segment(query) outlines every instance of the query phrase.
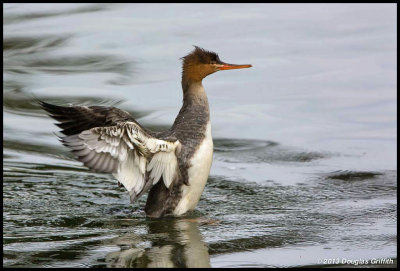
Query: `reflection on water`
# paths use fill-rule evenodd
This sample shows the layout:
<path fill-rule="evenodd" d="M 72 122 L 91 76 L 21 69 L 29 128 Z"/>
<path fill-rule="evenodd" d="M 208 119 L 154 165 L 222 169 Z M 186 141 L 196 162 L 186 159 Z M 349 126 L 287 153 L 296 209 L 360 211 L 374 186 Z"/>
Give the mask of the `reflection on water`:
<path fill-rule="evenodd" d="M 336 257 L 352 259 L 395 258 L 397 254 L 396 79 L 395 5 L 246 5 L 76 4 L 5 4 L 4 8 L 3 63 L 3 267 L 277 267 L 320 266 L 319 259 Z M 254 65 L 247 73 L 236 72 L 216 74 L 203 82 L 209 97 L 214 143 L 214 160 L 207 186 L 195 211 L 182 218 L 148 219 L 143 212 L 146 196 L 131 206 L 126 192 L 111 175 L 88 172 L 52 134 L 58 129 L 36 103 L 37 98 L 61 105 L 74 104 L 116 106 L 131 113 L 143 125 L 157 132 L 169 128 L 181 105 L 180 74 L 180 58 L 192 49 L 192 43 L 217 52 L 225 59 Z"/>
<path fill-rule="evenodd" d="M 220 153 L 218 156 L 221 160 L 223 156 L 225 161 L 232 163 L 238 162 L 257 163 L 272 163 L 280 161 L 285 162 L 309 162 L 313 160 L 327 157 L 329 155 L 315 152 L 308 152 L 280 146 L 278 143 L 270 141 L 238 139 L 215 139 L 215 152 Z"/>
<path fill-rule="evenodd" d="M 158 221 L 150 221 L 148 225 L 148 234 L 153 240 L 152 244 L 150 248 L 139 248 L 135 246 L 142 241 L 140 236 L 132 236 L 130 233 L 125 236 L 120 236 L 111 242 L 121 248 L 121 251 L 111 252 L 106 257 L 107 267 L 147 267 L 151 268 L 160 267 L 176 267 L 189 268 L 210 267 L 210 258 L 207 247 L 198 228 L 198 219 L 164 219 L 162 222 Z"/>
<path fill-rule="evenodd" d="M 25 13 L 21 13 L 14 15 L 9 15 L 6 13 L 3 17 L 3 24 L 6 24 L 15 23 L 27 20 L 31 20 L 49 17 L 67 15 L 79 13 L 92 12 L 104 10 L 107 7 L 104 5 L 98 5 L 82 6 L 82 5 L 79 7 L 73 7 L 70 9 L 54 12 L 51 11 L 47 12 L 38 11 Z"/>
<path fill-rule="evenodd" d="M 20 37 L 8 37 L 3 40 L 3 58 L 6 60 L 11 60 L 8 58 L 15 57 L 28 56 L 28 55 L 41 52 L 45 52 L 47 50 L 56 48 L 63 45 L 67 41 L 67 37 L 48 36 L 36 37 L 30 37 L 28 36 L 24 37 L 18 36 Z M 21 69 L 19 70 L 15 69 L 11 69 L 8 64 L 4 66 L 10 71 L 18 71 L 23 74 L 25 71 Z"/>
<path fill-rule="evenodd" d="M 94 72 L 108 72 L 123 73 L 127 74 L 128 65 L 125 61 L 117 59 L 114 57 L 104 55 L 100 56 L 93 55 L 91 56 L 81 56 L 75 57 L 69 56 L 65 58 L 31 59 L 21 59 L 20 62 L 15 61 L 14 63 L 6 62 L 6 66 L 5 70 L 9 72 L 19 72 L 21 71 L 33 73 L 39 72 L 54 73 L 58 74 L 71 73 Z"/>

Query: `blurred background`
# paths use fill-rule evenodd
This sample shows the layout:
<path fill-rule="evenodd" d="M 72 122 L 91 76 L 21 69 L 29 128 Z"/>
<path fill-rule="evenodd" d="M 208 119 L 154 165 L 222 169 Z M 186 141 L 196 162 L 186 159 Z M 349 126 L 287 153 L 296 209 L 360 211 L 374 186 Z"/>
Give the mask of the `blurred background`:
<path fill-rule="evenodd" d="M 326 266 L 322 260 L 334 258 L 352 260 L 393 259 L 394 263 L 385 267 L 397 265 L 397 107 L 397 75 L 396 4 L 3 4 L 3 267 L 267 267 Z M 35 102 L 35 98 L 61 105 L 75 104 L 116 106 L 129 112 L 143 125 L 155 130 L 169 129 L 182 105 L 181 74 L 181 58 L 193 49 L 193 45 L 217 52 L 221 60 L 229 63 L 252 64 L 252 69 L 225 71 L 208 76 L 203 82 L 209 99 L 214 143 L 214 159 L 208 183 L 196 210 L 186 217 L 157 220 L 147 219 L 142 211 L 146 197 L 131 205 L 127 194 L 111 175 L 88 172 L 58 141 L 54 134 L 58 129 Z"/>

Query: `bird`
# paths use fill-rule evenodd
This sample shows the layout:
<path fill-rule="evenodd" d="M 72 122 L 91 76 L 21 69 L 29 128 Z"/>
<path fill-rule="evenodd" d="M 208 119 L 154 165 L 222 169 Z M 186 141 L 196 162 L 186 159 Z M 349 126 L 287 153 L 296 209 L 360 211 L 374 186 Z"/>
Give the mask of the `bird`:
<path fill-rule="evenodd" d="M 121 247 L 120 251 L 115 251 L 110 252 L 105 256 L 107 267 L 118 268 L 122 267 L 127 268 L 182 267 L 188 268 L 211 267 L 210 260 L 209 250 L 199 229 L 199 225 L 208 222 L 190 218 L 182 217 L 174 219 L 165 219 L 160 224 L 158 220 L 150 221 L 147 225 L 149 235 L 158 235 L 162 234 L 165 238 L 155 238 L 152 242 L 151 247 L 144 248 L 137 244 L 145 241 L 140 234 L 130 231 L 110 240 L 111 244 L 117 247 Z M 130 248 L 126 249 L 127 244 Z"/>
<path fill-rule="evenodd" d="M 193 50 L 182 58 L 182 75 L 181 82 L 183 94 L 183 104 L 173 124 L 167 131 L 152 131 L 142 126 L 127 112 L 116 107 L 72 105 L 66 106 L 55 105 L 39 100 L 39 106 L 46 111 L 49 116 L 58 121 L 56 125 L 62 129 L 59 138 L 62 144 L 70 149 L 78 161 L 92 171 L 112 174 L 123 187 L 128 191 L 131 204 L 148 191 L 148 195 L 144 210 L 147 217 L 158 218 L 165 216 L 182 216 L 197 206 L 206 184 L 210 171 L 213 158 L 213 141 L 211 133 L 210 113 L 208 99 L 202 83 L 204 78 L 218 71 L 235 69 L 250 68 L 250 64 L 239 65 L 222 62 L 217 53 L 195 46 Z"/>

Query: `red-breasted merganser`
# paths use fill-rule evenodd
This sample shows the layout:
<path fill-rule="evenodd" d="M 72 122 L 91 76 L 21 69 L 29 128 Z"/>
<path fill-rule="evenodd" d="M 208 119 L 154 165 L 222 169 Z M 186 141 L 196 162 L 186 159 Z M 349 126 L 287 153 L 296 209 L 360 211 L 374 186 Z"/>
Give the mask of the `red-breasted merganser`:
<path fill-rule="evenodd" d="M 150 217 L 159 217 L 169 214 L 180 216 L 196 207 L 206 184 L 212 163 L 213 149 L 208 100 L 202 84 L 202 79 L 216 71 L 251 67 L 251 65 L 235 65 L 222 62 L 217 54 L 195 46 L 194 50 L 183 58 L 182 87 L 183 91 L 183 105 L 171 128 L 162 132 L 153 132 L 143 127 L 128 113 L 115 107 L 93 106 L 72 106 L 66 107 L 54 105 L 40 101 L 41 107 L 48 112 L 50 116 L 61 123 L 55 124 L 64 130 L 60 131 L 66 136 L 61 137 L 61 142 L 72 150 L 77 159 L 90 169 L 99 172 L 112 173 L 115 177 L 129 192 L 131 203 L 149 190 L 145 209 L 146 215 Z"/>

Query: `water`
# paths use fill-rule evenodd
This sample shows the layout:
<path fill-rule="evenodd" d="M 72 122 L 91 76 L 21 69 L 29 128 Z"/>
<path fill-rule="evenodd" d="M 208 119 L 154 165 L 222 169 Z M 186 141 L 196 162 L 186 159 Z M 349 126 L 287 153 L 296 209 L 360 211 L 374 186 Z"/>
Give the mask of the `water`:
<path fill-rule="evenodd" d="M 397 181 L 396 6 L 392 4 L 229 4 L 4 4 L 3 81 L 3 267 L 263 267 L 330 266 L 328 259 L 338 259 L 341 266 L 350 261 L 350 266 L 359 266 L 362 260 L 387 259 L 394 263 L 374 263 L 384 267 L 397 266 Z M 231 63 L 253 64 L 251 69 L 220 72 L 205 79 L 203 83 L 209 96 L 214 144 L 214 160 L 207 186 L 195 211 L 182 218 L 148 219 L 143 211 L 146 196 L 131 206 L 127 194 L 110 175 L 88 172 L 58 141 L 54 134 L 58 129 L 34 101 L 34 97 L 58 104 L 114 105 L 130 112 L 143 125 L 155 130 L 165 129 L 171 125 L 181 106 L 180 58 L 192 50 L 193 44 L 219 53 L 221 60 Z"/>

